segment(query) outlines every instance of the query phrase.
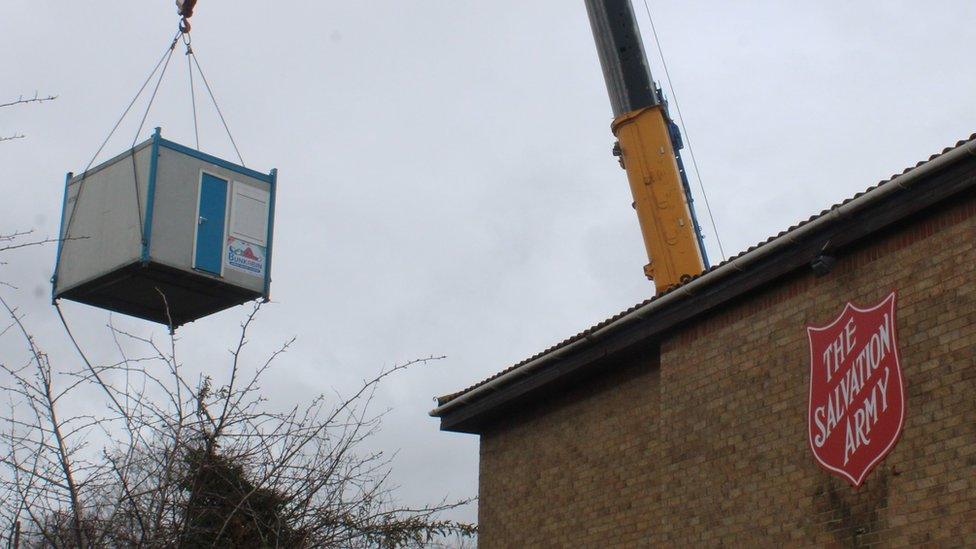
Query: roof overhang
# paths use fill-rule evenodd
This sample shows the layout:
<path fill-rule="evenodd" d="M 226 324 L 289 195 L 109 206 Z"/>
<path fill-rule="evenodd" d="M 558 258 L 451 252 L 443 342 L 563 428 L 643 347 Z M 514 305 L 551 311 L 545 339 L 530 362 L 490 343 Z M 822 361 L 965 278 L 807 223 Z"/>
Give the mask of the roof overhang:
<path fill-rule="evenodd" d="M 547 351 L 461 392 L 438 398 L 438 406 L 429 415 L 440 418 L 442 430 L 480 434 L 486 424 L 515 407 L 539 398 L 571 381 L 595 374 L 630 355 L 655 348 L 667 331 L 797 270 L 810 268 L 811 261 L 823 253 L 835 253 L 907 218 L 976 186 L 976 139 L 976 134 L 926 161 L 730 259 L 691 280 L 569 339 Z"/>

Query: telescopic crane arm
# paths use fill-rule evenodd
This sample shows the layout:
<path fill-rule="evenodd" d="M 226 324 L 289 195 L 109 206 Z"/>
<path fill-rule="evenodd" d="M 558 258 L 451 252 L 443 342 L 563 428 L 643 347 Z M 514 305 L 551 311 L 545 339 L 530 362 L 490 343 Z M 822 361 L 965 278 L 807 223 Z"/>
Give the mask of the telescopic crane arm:
<path fill-rule="evenodd" d="M 586 5 L 611 103 L 614 119 L 611 128 L 618 141 L 616 150 L 627 173 L 649 262 L 644 268 L 646 276 L 655 282 L 656 290 L 660 292 L 702 272 L 707 261 L 678 150 L 671 138 L 671 132 L 678 141 L 681 137 L 667 113 L 666 106 L 652 78 L 630 0 L 585 0 Z"/>

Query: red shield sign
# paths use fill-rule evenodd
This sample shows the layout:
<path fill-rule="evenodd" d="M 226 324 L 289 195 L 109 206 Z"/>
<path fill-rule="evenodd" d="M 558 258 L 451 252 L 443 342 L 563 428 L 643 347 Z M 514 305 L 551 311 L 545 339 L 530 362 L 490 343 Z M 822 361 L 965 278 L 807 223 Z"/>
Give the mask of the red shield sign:
<path fill-rule="evenodd" d="M 904 418 L 905 397 L 897 347 L 895 312 L 896 293 L 892 292 L 880 304 L 863 309 L 848 303 L 838 317 L 828 325 L 821 327 L 807 326 L 810 345 L 810 379 L 808 421 L 809 444 L 818 463 L 831 472 L 843 477 L 857 488 L 871 470 L 894 446 L 901 432 Z"/>

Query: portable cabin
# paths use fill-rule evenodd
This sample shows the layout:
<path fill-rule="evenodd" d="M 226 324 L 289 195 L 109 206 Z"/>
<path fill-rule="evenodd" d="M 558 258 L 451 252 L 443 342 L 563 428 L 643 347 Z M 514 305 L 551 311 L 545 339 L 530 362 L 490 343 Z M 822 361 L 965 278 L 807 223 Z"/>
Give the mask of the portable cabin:
<path fill-rule="evenodd" d="M 53 282 L 53 300 L 63 298 L 175 327 L 256 298 L 269 299 L 276 181 L 277 170 L 264 174 L 164 139 L 158 127 L 152 138 L 80 175 L 68 174 L 65 185 L 60 236 Z"/>

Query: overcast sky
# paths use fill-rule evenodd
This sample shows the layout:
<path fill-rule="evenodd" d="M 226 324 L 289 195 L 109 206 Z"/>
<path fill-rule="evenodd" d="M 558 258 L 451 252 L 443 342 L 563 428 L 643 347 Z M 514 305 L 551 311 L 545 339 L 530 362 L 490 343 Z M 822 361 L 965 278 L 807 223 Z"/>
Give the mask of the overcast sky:
<path fill-rule="evenodd" d="M 433 397 L 468 386 L 652 295 L 652 286 L 643 278 L 644 252 L 624 173 L 611 155 L 610 109 L 582 0 L 299 1 L 200 0 L 193 22 L 193 44 L 249 167 L 280 170 L 271 305 L 262 312 L 252 350 L 255 360 L 293 335 L 299 339 L 263 386 L 273 405 L 283 408 L 321 392 L 347 392 L 385 366 L 423 356 L 445 355 L 449 358 L 396 376 L 382 387 L 376 406 L 392 410 L 372 445 L 399 450 L 393 477 L 406 503 L 477 494 L 478 439 L 474 436 L 439 432 L 437 421 L 427 416 Z M 650 4 L 726 253 L 736 253 L 976 132 L 972 43 L 976 4 L 970 1 L 722 2 L 652 0 Z M 81 171 L 169 42 L 177 24 L 172 0 L 54 1 L 4 2 L 0 19 L 0 102 L 37 91 L 60 96 L 55 102 L 0 112 L 0 135 L 23 132 L 28 138 L 0 144 L 3 203 L 0 233 L 33 227 L 41 235 L 56 236 L 65 171 Z M 1 278 L 20 288 L 0 290 L 29 314 L 28 323 L 55 357 L 72 358 L 49 298 L 54 246 L 6 256 Z M 245 309 L 240 306 L 179 329 L 184 360 L 219 377 Z M 176 55 L 142 136 L 161 125 L 166 138 L 193 145 L 185 59 Z M 108 313 L 67 302 L 65 311 L 83 342 L 97 352 L 106 343 Z M 211 108 L 201 106 L 202 150 L 231 160 L 235 156 Z M 655 78 L 664 76 L 640 0 L 638 12 Z M 105 151 L 108 156 L 124 151 L 135 136 L 133 116 Z M 159 326 L 133 320 L 125 324 L 139 333 L 165 335 Z M 713 230 L 706 223 L 706 241 L 713 259 L 719 257 Z M 456 517 L 474 520 L 474 505 Z"/>

